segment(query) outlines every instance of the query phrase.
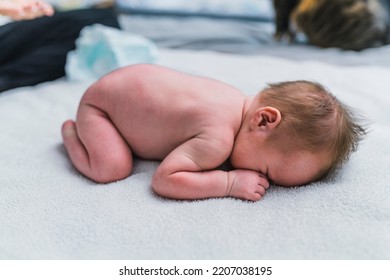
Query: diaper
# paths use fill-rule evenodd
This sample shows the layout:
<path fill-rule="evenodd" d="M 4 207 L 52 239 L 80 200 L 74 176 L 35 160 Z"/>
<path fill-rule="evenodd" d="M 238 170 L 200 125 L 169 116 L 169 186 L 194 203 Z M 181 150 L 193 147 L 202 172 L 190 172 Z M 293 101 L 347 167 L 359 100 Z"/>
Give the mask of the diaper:
<path fill-rule="evenodd" d="M 86 81 L 95 80 L 104 75 L 118 68 L 132 64 L 145 63 L 154 63 L 157 58 L 157 47 L 153 42 L 141 36 L 117 29 L 99 24 L 94 24 L 83 28 L 78 39 L 76 41 L 76 49 L 68 53 L 65 68 L 67 78 L 72 81 Z"/>

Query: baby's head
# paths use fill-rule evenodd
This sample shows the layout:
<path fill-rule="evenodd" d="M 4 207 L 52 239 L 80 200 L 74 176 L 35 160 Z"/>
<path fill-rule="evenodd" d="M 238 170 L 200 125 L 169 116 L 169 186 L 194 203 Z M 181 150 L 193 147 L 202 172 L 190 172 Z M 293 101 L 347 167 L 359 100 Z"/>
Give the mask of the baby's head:
<path fill-rule="evenodd" d="M 366 133 L 364 129 L 359 123 L 352 110 L 339 101 L 320 84 L 306 81 L 294 81 L 271 84 L 253 99 L 251 106 L 248 110 L 241 129 L 237 136 L 231 159 L 232 165 L 236 168 L 252 169 L 264 173 L 271 180 L 278 184 L 286 186 L 301 185 L 321 179 L 348 160 L 350 153 L 356 150 L 359 141 Z"/>

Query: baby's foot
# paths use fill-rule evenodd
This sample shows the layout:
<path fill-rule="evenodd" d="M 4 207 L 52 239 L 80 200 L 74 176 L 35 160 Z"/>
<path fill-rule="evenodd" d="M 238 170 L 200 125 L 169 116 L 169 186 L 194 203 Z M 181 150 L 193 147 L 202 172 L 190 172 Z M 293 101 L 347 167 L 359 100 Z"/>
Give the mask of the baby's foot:
<path fill-rule="evenodd" d="M 64 122 L 62 126 L 62 132 L 63 142 L 73 164 L 80 170 L 80 166 L 88 166 L 89 162 L 87 154 L 85 149 L 82 143 L 79 138 L 76 127 L 76 123 L 71 120 L 67 120 L 69 121 Z"/>
<path fill-rule="evenodd" d="M 62 135 L 64 144 L 66 149 L 67 149 L 68 153 L 74 153 L 75 151 L 79 151 L 79 147 L 81 144 L 80 140 L 77 133 L 75 121 L 69 120 L 65 122 L 64 122 L 62 126 Z"/>

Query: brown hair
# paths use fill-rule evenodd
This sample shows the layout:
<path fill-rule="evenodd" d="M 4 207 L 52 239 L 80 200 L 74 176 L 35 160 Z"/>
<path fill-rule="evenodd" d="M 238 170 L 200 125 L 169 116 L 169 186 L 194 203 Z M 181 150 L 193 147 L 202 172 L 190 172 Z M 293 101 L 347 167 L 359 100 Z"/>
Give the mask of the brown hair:
<path fill-rule="evenodd" d="M 342 103 L 332 94 L 321 85 L 317 83 L 301 80 L 299 81 L 291 81 L 271 84 L 260 93 L 259 101 L 262 106 L 271 106 L 276 108 L 281 112 L 282 120 L 275 133 L 277 137 L 281 136 L 282 138 L 289 137 L 295 139 L 299 139 L 299 141 L 293 141 L 294 146 L 312 152 L 329 151 L 329 165 L 319 177 L 323 177 L 340 165 L 347 161 L 351 153 L 356 150 L 359 142 L 366 133 L 366 130 L 359 123 L 360 120 L 352 109 Z"/>

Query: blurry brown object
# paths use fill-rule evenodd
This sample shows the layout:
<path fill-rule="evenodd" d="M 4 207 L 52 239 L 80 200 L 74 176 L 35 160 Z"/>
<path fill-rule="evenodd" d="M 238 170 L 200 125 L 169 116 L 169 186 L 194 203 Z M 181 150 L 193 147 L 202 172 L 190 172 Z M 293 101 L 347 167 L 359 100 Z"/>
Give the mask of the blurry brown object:
<path fill-rule="evenodd" d="M 114 0 L 104 0 L 99 3 L 93 6 L 96 8 L 110 8 L 114 6 Z"/>
<path fill-rule="evenodd" d="M 280 40 L 286 37 L 292 42 L 295 38 L 295 32 L 303 32 L 307 38 L 309 43 L 315 45 L 326 48 L 331 47 L 335 47 L 347 50 L 357 50 L 384 45 L 389 43 L 389 12 L 390 0 L 273 0 L 275 11 L 275 22 L 276 26 L 275 39 Z"/>

